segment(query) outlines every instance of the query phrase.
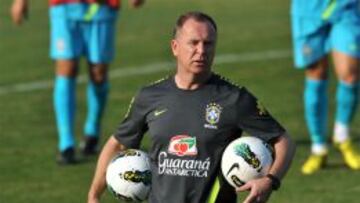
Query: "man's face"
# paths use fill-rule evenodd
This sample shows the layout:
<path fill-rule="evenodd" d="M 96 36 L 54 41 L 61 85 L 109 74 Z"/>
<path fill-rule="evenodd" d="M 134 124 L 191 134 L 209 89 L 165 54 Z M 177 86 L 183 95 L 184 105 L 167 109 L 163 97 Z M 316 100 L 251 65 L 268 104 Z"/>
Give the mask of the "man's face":
<path fill-rule="evenodd" d="M 199 22 L 192 19 L 188 19 L 178 31 L 176 37 L 172 40 L 171 44 L 173 55 L 177 58 L 177 62 L 179 71 L 197 74 L 210 71 L 214 56 L 215 52 L 216 42 L 216 34 L 215 30 L 210 23 L 206 22 Z"/>

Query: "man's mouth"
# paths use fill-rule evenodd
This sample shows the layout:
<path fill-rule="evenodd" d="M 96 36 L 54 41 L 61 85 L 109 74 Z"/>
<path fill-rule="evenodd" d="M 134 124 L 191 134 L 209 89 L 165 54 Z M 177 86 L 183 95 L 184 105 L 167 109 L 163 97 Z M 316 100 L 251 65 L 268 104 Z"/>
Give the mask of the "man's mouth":
<path fill-rule="evenodd" d="M 205 65 L 206 63 L 206 61 L 204 60 L 196 60 L 193 62 L 197 65 Z"/>

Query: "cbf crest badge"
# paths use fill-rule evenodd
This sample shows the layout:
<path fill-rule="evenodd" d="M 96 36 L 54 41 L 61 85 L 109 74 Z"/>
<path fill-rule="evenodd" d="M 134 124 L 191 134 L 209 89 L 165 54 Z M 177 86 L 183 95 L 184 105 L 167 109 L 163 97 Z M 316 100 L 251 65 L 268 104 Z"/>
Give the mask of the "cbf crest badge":
<path fill-rule="evenodd" d="M 206 111 L 205 118 L 207 123 L 203 126 L 206 128 L 213 129 L 218 129 L 217 124 L 219 122 L 222 109 L 222 108 L 219 104 L 213 103 L 211 103 L 206 106 Z"/>

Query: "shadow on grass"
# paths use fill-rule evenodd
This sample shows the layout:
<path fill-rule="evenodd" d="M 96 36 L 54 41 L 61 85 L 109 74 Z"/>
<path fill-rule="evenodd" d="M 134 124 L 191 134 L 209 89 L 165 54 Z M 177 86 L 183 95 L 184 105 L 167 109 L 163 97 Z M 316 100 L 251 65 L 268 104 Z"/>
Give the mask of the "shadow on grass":
<path fill-rule="evenodd" d="M 309 145 L 309 147 L 311 143 L 310 139 L 295 139 L 296 144 L 299 146 Z M 354 136 L 351 138 L 354 142 L 359 143 L 360 141 L 360 136 L 358 136 L 358 134 L 355 136 Z M 331 140 L 328 140 L 328 143 L 331 143 Z"/>
<path fill-rule="evenodd" d="M 322 169 L 325 170 L 331 171 L 334 170 L 348 170 L 348 167 L 343 163 L 338 162 L 334 163 L 327 163 L 327 165 Z"/>

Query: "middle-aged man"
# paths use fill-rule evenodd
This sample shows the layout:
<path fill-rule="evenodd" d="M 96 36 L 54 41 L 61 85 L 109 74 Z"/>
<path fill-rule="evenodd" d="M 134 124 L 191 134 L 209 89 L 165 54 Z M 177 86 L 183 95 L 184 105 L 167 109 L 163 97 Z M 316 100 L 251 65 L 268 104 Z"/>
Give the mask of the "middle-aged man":
<path fill-rule="evenodd" d="M 114 135 L 109 138 L 100 155 L 91 187 L 88 194 L 88 203 L 97 203 L 106 186 L 105 178 L 106 168 L 112 157 L 120 151 L 130 148 L 139 148 L 144 133 L 148 131 L 152 144 L 149 153 L 151 161 L 152 181 L 152 188 L 148 201 L 152 203 L 164 202 L 171 203 L 236 202 L 236 197 L 235 189 L 225 182 L 220 173 L 220 164 L 222 152 L 231 141 L 241 136 L 243 131 L 251 136 L 255 136 L 271 144 L 274 148 L 275 156 L 273 164 L 265 177 L 253 180 L 236 189 L 238 192 L 247 190 L 251 190 L 244 202 L 266 202 L 272 191 L 279 188 L 281 180 L 287 171 L 294 156 L 295 146 L 283 127 L 275 120 L 246 88 L 234 85 L 211 71 L 212 64 L 214 57 L 217 38 L 217 27 L 212 17 L 200 12 L 190 12 L 180 16 L 177 21 L 171 43 L 172 52 L 176 59 L 176 74 L 141 89 L 131 104 L 125 118 Z M 193 145 L 181 149 L 174 147 L 174 143 L 182 139 L 192 140 Z M 184 163 L 182 164 L 168 164 L 170 163 Z M 189 164 L 194 162 L 199 164 Z"/>

